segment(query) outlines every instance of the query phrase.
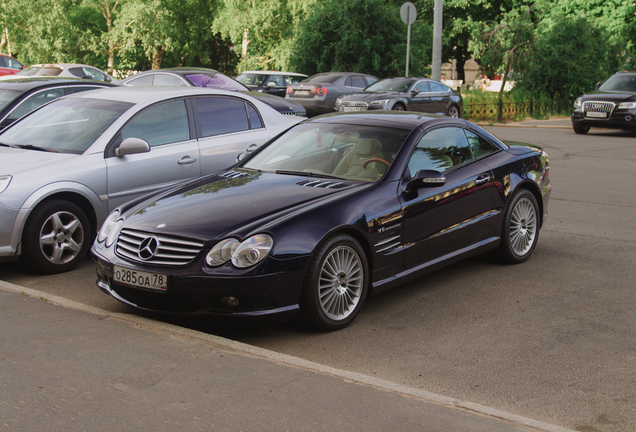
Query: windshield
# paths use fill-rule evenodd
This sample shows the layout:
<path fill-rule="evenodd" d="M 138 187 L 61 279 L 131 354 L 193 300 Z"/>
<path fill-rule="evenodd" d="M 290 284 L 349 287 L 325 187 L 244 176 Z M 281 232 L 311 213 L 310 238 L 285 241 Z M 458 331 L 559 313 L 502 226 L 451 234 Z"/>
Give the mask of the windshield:
<path fill-rule="evenodd" d="M 39 67 L 31 66 L 14 74 L 16 75 L 39 76 L 57 76 L 62 73 L 63 69 L 58 67 Z"/>
<path fill-rule="evenodd" d="M 340 79 L 341 75 L 333 74 L 319 74 L 310 77 L 301 82 L 307 82 L 316 83 L 329 84 L 335 82 L 339 77 Z"/>
<path fill-rule="evenodd" d="M 8 104 L 20 95 L 20 92 L 16 91 L 8 90 L 0 90 L 0 111 L 5 108 Z"/>
<path fill-rule="evenodd" d="M 242 73 L 236 77 L 236 80 L 240 82 L 245 85 L 252 85 L 257 86 L 262 85 L 267 75 L 261 74 L 250 74 Z"/>
<path fill-rule="evenodd" d="M 197 72 L 193 73 L 185 74 L 188 80 L 196 87 L 202 87 L 232 91 L 248 91 L 249 89 L 235 80 L 220 73 L 209 72 Z"/>
<path fill-rule="evenodd" d="M 352 124 L 306 123 L 294 127 L 244 163 L 243 167 L 260 171 L 299 175 L 357 180 L 375 182 L 381 179 L 396 156 L 410 130 Z"/>
<path fill-rule="evenodd" d="M 409 88 L 417 79 L 401 78 L 395 78 L 393 79 L 386 79 L 378 81 L 365 89 L 365 91 L 377 92 L 388 91 L 406 92 Z"/>
<path fill-rule="evenodd" d="M 625 91 L 636 92 L 636 75 L 616 75 L 611 77 L 599 87 L 599 90 L 608 91 Z"/>
<path fill-rule="evenodd" d="M 109 126 L 134 104 L 123 102 L 93 99 L 59 99 L 28 115 L 0 134 L 0 142 L 10 145 L 25 146 L 32 146 L 57 152 L 81 154 L 95 142 Z"/>

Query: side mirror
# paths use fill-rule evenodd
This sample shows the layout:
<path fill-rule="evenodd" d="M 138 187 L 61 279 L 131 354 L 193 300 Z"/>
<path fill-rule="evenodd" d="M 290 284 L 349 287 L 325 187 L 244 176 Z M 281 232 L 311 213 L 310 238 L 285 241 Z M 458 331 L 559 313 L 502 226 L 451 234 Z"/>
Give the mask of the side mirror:
<path fill-rule="evenodd" d="M 274 82 L 270 81 L 269 83 L 268 81 L 267 87 L 271 89 L 271 88 L 275 88 L 276 86 L 276 84 Z"/>
<path fill-rule="evenodd" d="M 258 145 L 254 143 L 255 144 L 251 144 L 244 152 L 240 153 L 237 157 L 237 162 L 242 160 L 249 155 L 255 150 L 258 148 Z"/>
<path fill-rule="evenodd" d="M 150 146 L 145 140 L 138 138 L 130 137 L 125 139 L 115 151 L 115 155 L 119 157 L 126 155 L 133 154 L 144 153 L 150 151 Z"/>
<path fill-rule="evenodd" d="M 411 93 L 414 95 L 416 95 L 420 93 L 420 90 L 415 88 L 411 90 Z"/>
<path fill-rule="evenodd" d="M 441 173 L 437 171 L 433 170 L 419 170 L 415 175 L 408 183 L 406 189 L 407 192 L 411 192 L 421 188 L 428 187 L 432 187 L 441 186 L 445 184 L 446 180 L 445 176 Z"/>

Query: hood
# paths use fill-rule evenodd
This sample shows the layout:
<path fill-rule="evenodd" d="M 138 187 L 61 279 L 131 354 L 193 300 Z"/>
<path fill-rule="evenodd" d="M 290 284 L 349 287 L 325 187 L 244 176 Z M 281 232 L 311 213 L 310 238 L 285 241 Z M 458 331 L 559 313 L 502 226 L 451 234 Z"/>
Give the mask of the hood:
<path fill-rule="evenodd" d="M 258 230 L 280 218 L 295 213 L 308 211 L 325 201 L 343 196 L 373 184 L 342 181 L 335 179 L 310 178 L 303 176 L 246 171 L 238 169 L 225 172 L 189 183 L 150 200 L 144 202 L 128 211 L 124 228 L 195 238 L 205 241 L 233 235 L 240 237 L 247 235 L 253 230 Z M 320 187 L 305 186 L 308 182 L 323 183 Z M 161 224 L 165 224 L 165 228 L 157 229 Z"/>
<path fill-rule="evenodd" d="M 598 90 L 585 94 L 582 98 L 583 101 L 588 101 L 592 100 L 601 101 L 605 101 L 618 103 L 626 101 L 632 101 L 636 100 L 636 92 L 618 91 L 603 91 Z"/>
<path fill-rule="evenodd" d="M 31 171 L 38 170 L 37 176 L 41 178 L 42 169 L 53 164 L 65 161 L 70 159 L 77 158 L 77 154 L 59 153 L 49 152 L 45 151 L 29 150 L 17 148 L 0 147 L 0 175 L 15 175 Z"/>
<path fill-rule="evenodd" d="M 368 102 L 376 100 L 387 99 L 399 97 L 403 96 L 406 93 L 402 92 L 394 91 L 370 92 L 364 91 L 345 96 L 344 96 L 342 100 L 353 101 L 361 101 Z"/>

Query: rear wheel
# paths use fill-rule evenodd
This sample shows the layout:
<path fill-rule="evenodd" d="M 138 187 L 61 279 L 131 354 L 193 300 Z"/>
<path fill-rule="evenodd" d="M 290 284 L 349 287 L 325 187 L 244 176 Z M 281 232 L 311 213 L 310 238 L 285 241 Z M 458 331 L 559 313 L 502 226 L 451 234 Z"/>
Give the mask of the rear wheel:
<path fill-rule="evenodd" d="M 504 215 L 504 222 L 502 228 L 502 237 L 499 249 L 499 253 L 502 259 L 506 262 L 515 264 L 524 262 L 530 257 L 533 252 L 537 242 L 539 233 L 539 214 L 537 201 L 533 194 L 529 191 L 524 189 L 519 189 L 513 196 Z"/>
<path fill-rule="evenodd" d="M 591 127 L 583 126 L 574 122 L 572 124 L 573 129 L 576 134 L 587 134 L 590 128 Z"/>
<path fill-rule="evenodd" d="M 452 105 L 449 109 L 448 112 L 448 116 L 451 117 L 458 118 L 460 117 L 460 113 L 459 109 L 456 105 Z"/>
<path fill-rule="evenodd" d="M 365 255 L 357 241 L 348 235 L 339 234 L 330 238 L 322 244 L 312 258 L 306 275 L 300 302 L 301 312 L 301 318 L 310 326 L 318 330 L 331 331 L 344 328 L 352 322 L 360 311 L 367 294 L 367 283 L 368 267 Z"/>
<path fill-rule="evenodd" d="M 49 274 L 61 273 L 74 269 L 86 255 L 91 237 L 91 229 L 87 218 L 83 211 L 76 205 L 70 202 L 61 200 L 50 200 L 42 203 L 34 209 L 26 224 L 23 235 L 23 249 L 21 260 L 26 266 L 38 272 Z"/>

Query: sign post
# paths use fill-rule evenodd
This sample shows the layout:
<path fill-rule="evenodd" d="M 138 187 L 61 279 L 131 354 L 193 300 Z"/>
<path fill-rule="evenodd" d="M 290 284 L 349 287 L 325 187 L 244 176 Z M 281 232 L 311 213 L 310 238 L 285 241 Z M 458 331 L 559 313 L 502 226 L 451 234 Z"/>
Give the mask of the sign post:
<path fill-rule="evenodd" d="M 402 5 L 400 12 L 400 15 L 403 22 L 408 25 L 407 36 L 407 42 L 406 65 L 406 72 L 405 76 L 408 77 L 409 75 L 409 68 L 410 46 L 411 24 L 415 22 L 417 14 L 416 8 L 414 4 L 410 2 L 407 2 Z"/>

